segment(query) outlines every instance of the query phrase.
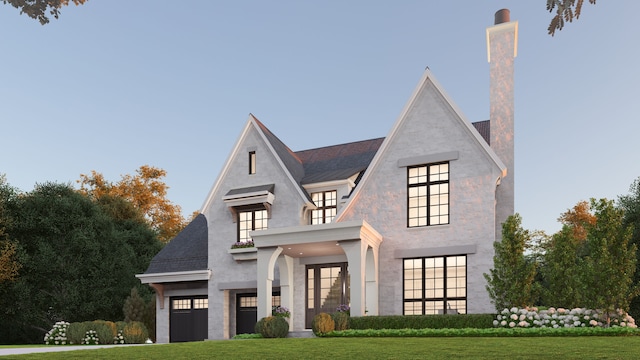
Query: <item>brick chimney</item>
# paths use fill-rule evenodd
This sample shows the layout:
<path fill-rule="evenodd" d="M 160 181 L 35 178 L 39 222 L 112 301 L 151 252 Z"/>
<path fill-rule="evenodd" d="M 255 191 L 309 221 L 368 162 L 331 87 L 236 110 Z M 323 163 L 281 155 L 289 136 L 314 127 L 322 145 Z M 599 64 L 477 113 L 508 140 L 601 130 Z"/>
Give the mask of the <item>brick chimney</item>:
<path fill-rule="evenodd" d="M 502 179 L 497 189 L 496 200 L 496 240 L 501 240 L 502 224 L 508 216 L 514 214 L 514 199 L 515 195 L 514 176 L 514 60 L 517 54 L 517 45 L 518 23 L 510 21 L 510 13 L 508 9 L 502 9 L 495 13 L 495 25 L 486 29 L 487 41 L 488 59 L 490 66 L 490 146 L 507 167 L 507 175 Z"/>

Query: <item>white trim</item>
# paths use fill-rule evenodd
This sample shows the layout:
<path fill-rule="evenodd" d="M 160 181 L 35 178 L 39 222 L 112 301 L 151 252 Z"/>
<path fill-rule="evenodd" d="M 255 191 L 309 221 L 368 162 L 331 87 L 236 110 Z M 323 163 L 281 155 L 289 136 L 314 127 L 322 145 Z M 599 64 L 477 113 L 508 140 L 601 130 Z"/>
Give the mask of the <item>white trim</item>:
<path fill-rule="evenodd" d="M 463 113 L 447 94 L 434 77 L 429 68 L 426 68 L 422 77 L 413 92 L 409 100 L 405 105 L 397 119 L 389 134 L 384 140 L 371 162 L 359 184 L 351 195 L 350 199 L 344 207 L 338 211 L 334 221 L 339 222 L 344 215 L 349 210 L 362 189 L 364 188 L 377 167 L 381 158 L 389 145 L 394 139 L 401 125 L 405 120 L 408 113 L 413 106 L 428 81 L 432 83 L 457 116 L 456 116 L 476 141 L 478 145 L 483 148 L 485 152 L 501 171 L 502 177 L 506 176 L 507 172 L 507 168 L 471 123 L 468 121 Z"/>
<path fill-rule="evenodd" d="M 266 190 L 261 191 L 231 195 L 223 196 L 223 200 L 226 205 L 230 207 L 243 206 L 243 205 L 262 204 L 267 203 L 272 205 L 276 195 Z"/>
<path fill-rule="evenodd" d="M 464 245 L 450 246 L 427 248 L 401 249 L 396 249 L 394 252 L 394 258 L 405 258 L 426 257 L 445 256 L 449 256 L 465 254 L 475 254 L 477 251 L 477 244 L 471 244 L 469 245 Z"/>
<path fill-rule="evenodd" d="M 378 247 L 382 241 L 382 236 L 364 220 L 356 220 L 336 223 L 337 222 L 322 224 L 297 226 L 282 228 L 268 229 L 255 231 L 251 233 L 256 248 L 263 248 L 300 244 L 308 244 L 329 241 L 338 241 L 360 240 L 364 241 L 368 244 Z"/>
<path fill-rule="evenodd" d="M 200 270 L 177 272 L 158 273 L 146 274 L 136 274 L 135 277 L 139 279 L 143 284 L 156 283 L 160 283 L 181 282 L 190 281 L 209 280 L 212 275 L 212 271 L 209 269 L 205 270 Z"/>
<path fill-rule="evenodd" d="M 205 214 L 205 212 L 214 200 L 214 195 L 217 191 L 224 178 L 225 178 L 235 154 L 239 151 L 240 145 L 245 141 L 243 141 L 247 134 L 249 129 L 252 122 L 253 115 L 250 114 L 246 124 L 245 124 L 244 128 L 235 144 L 224 165 L 223 168 L 211 189 L 199 212 Z"/>
<path fill-rule="evenodd" d="M 270 141 L 266 137 L 266 136 L 260 127 L 255 123 L 256 118 L 251 114 L 251 122 L 255 128 L 267 147 L 271 152 L 274 157 L 298 193 L 305 204 L 309 202 L 307 195 L 303 193 L 301 188 L 297 181 L 293 177 L 273 147 Z"/>
<path fill-rule="evenodd" d="M 351 188 L 355 187 L 355 183 L 352 178 L 337 180 L 313 183 L 302 185 L 308 192 L 319 192 L 324 191 L 335 190 L 340 187 L 345 185 Z"/>
<path fill-rule="evenodd" d="M 459 151 L 452 151 L 450 152 L 424 155 L 407 158 L 403 158 L 398 160 L 398 167 L 407 167 L 411 166 L 428 164 L 446 161 L 450 161 L 459 159 Z"/>

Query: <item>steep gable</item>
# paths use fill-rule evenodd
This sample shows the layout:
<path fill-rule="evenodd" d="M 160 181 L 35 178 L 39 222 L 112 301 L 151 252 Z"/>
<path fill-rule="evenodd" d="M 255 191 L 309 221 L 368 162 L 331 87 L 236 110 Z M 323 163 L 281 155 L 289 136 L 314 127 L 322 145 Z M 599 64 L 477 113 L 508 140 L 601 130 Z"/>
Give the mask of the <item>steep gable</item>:
<path fill-rule="evenodd" d="M 424 155 L 425 151 L 432 153 L 439 152 L 458 151 L 450 146 L 453 139 L 463 139 L 464 147 L 473 147 L 472 153 L 478 153 L 493 166 L 500 176 L 505 176 L 507 170 L 505 166 L 488 144 L 489 125 L 482 122 L 471 124 L 434 78 L 431 72 L 427 67 L 418 85 L 396 121 L 388 136 L 384 140 L 364 175 L 359 185 L 350 198 L 355 199 L 371 181 L 378 181 L 372 178 L 383 157 L 387 156 L 392 144 L 402 143 L 402 157 L 407 158 Z M 336 216 L 336 221 L 342 221 L 345 214 L 349 212 L 355 201 L 350 200 Z M 481 135 L 478 130 L 482 131 L 487 137 Z"/>

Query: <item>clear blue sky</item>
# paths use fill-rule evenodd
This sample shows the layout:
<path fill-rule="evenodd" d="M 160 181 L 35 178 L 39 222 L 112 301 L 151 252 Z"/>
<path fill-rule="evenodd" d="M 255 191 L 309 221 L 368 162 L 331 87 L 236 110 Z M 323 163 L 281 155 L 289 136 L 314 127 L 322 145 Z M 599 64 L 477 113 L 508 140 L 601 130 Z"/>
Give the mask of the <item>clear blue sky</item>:
<path fill-rule="evenodd" d="M 28 192 L 39 182 L 75 182 L 81 174 L 96 170 L 114 182 L 145 164 L 166 169 L 170 200 L 188 214 L 200 208 L 251 112 L 295 151 L 376 137 L 386 136 L 427 66 L 471 122 L 488 119 L 489 66 L 487 62 L 485 28 L 493 24 L 495 10 L 510 8 L 512 20 L 519 21 L 519 45 L 516 63 L 516 211 L 523 216 L 525 228 L 556 232 L 558 215 L 584 198 L 614 198 L 627 193 L 630 183 L 640 176 L 638 137 L 640 133 L 640 53 L 639 1 L 585 3 L 582 16 L 552 38 L 545 31 L 552 16 L 545 9 L 546 1 L 247 1 L 89 0 L 84 6 L 63 8 L 61 18 L 43 26 L 7 5 L 0 5 L 0 135 L 0 169 L 11 185 Z"/>

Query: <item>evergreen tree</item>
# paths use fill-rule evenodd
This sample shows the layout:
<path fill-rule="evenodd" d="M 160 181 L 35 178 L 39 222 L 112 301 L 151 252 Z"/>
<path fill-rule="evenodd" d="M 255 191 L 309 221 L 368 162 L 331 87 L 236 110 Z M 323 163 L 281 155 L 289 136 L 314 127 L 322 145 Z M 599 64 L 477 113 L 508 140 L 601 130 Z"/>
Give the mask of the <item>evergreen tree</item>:
<path fill-rule="evenodd" d="M 524 252 L 530 239 L 530 233 L 521 227 L 521 218 L 519 214 L 511 215 L 502 225 L 502 242 L 494 242 L 494 267 L 489 274 L 483 274 L 488 284 L 486 288 L 495 306 L 498 311 L 510 307 L 524 307 L 532 304 L 538 290 L 538 286 L 535 280 L 537 264 L 526 259 Z"/>

